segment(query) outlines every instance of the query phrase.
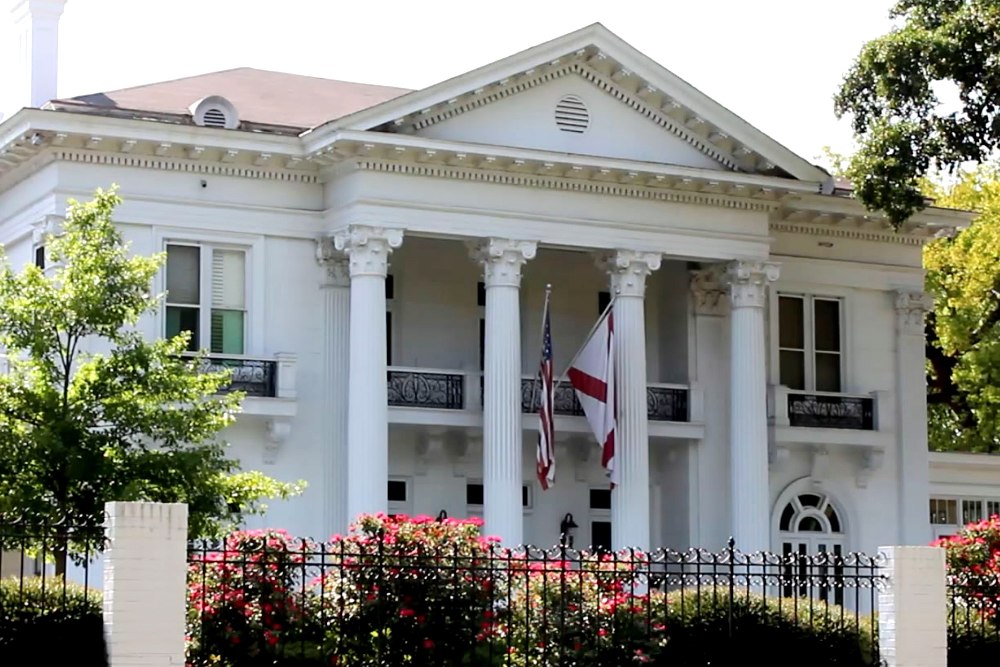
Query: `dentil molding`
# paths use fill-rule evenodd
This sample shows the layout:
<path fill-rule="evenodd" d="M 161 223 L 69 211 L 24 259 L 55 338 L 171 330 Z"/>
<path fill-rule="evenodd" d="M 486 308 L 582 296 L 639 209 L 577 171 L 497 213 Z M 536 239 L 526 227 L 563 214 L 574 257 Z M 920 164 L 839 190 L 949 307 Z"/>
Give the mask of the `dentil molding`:
<path fill-rule="evenodd" d="M 606 253 L 599 254 L 596 259 L 597 266 L 609 274 L 612 289 L 617 297 L 644 297 L 646 279 L 649 274 L 660 268 L 662 259 L 661 253 L 619 249 Z"/>
<path fill-rule="evenodd" d="M 352 225 L 345 229 L 336 233 L 334 237 L 335 248 L 345 253 L 349 259 L 349 271 L 351 277 L 368 276 L 386 277 L 389 264 L 389 256 L 393 250 L 401 246 L 403 239 L 403 230 L 361 225 Z"/>
<path fill-rule="evenodd" d="M 770 262 L 738 260 L 728 263 L 725 267 L 722 279 L 729 287 L 732 308 L 754 307 L 763 308 L 765 304 L 768 284 L 777 280 L 780 274 L 780 265 Z"/>
<path fill-rule="evenodd" d="M 537 242 L 494 238 L 469 243 L 470 255 L 475 261 L 483 264 L 485 287 L 501 286 L 520 287 L 521 270 L 526 261 L 534 258 L 537 251 Z"/>

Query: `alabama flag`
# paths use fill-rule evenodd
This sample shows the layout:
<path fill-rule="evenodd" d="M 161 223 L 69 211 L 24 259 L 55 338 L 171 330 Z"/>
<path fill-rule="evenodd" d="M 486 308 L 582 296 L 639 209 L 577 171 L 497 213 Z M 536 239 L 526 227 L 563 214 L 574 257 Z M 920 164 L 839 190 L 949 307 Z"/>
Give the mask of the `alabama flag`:
<path fill-rule="evenodd" d="M 618 477 L 614 466 L 616 419 L 615 409 L 614 334 L 613 307 L 611 308 L 604 319 L 598 324 L 580 352 L 567 374 L 586 416 L 588 423 L 602 449 L 602 465 L 606 468 L 612 485 L 617 484 Z"/>

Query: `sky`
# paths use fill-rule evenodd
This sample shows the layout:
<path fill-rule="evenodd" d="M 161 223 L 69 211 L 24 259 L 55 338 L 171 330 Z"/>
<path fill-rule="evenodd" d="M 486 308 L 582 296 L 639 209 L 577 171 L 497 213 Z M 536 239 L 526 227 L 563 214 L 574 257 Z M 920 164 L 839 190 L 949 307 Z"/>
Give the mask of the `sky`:
<path fill-rule="evenodd" d="M 60 25 L 59 96 L 68 97 L 244 66 L 345 80 L 413 88 L 425 87 L 598 21 L 638 49 L 806 159 L 816 160 L 825 146 L 849 153 L 853 144 L 848 122 L 834 118 L 832 96 L 864 42 L 888 31 L 891 0 L 839 0 L 835 4 L 813 0 L 568 0 L 507 0 L 489 3 L 472 0 L 379 1 L 337 0 L 164 0 L 68 0 Z M 15 40 L 11 14 L 0 10 L 0 102 L 12 83 Z M 17 0 L 0 0 L 9 7 Z"/>

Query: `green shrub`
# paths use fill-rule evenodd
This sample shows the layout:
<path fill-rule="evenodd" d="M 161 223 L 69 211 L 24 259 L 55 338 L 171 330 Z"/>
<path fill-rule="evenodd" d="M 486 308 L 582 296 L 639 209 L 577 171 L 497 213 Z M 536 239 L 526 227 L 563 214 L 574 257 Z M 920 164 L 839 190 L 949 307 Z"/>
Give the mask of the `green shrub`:
<path fill-rule="evenodd" d="M 65 660 L 65 664 L 104 665 L 106 660 L 103 631 L 102 601 L 100 592 L 54 577 L 25 579 L 13 578 L 0 580 L 0 655 L 35 656 L 41 664 L 55 664 Z"/>
<path fill-rule="evenodd" d="M 667 643 L 663 651 L 664 664 L 691 666 L 733 664 L 741 657 L 761 655 L 770 666 L 801 665 L 805 659 L 811 667 L 836 666 L 864 667 L 876 664 L 873 647 L 878 641 L 873 619 L 819 600 L 767 597 L 739 592 L 730 603 L 728 591 L 704 591 L 698 594 L 690 592 L 668 594 L 666 606 Z"/>

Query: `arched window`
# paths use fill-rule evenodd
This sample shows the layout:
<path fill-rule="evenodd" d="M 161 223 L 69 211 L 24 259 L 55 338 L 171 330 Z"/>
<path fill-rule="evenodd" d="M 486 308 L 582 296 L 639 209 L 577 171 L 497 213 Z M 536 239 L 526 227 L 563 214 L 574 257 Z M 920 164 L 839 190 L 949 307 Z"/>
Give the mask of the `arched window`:
<path fill-rule="evenodd" d="M 782 587 L 782 596 L 800 596 L 811 595 L 835 604 L 844 604 L 844 590 L 841 584 L 844 568 L 836 563 L 844 554 L 844 526 L 840 512 L 828 496 L 817 492 L 805 492 L 793 496 L 782 509 L 778 523 L 778 537 L 782 554 L 786 561 L 783 573 L 787 581 L 797 580 L 803 583 L 797 585 L 787 584 Z M 808 582 L 810 574 L 819 576 L 822 581 L 832 581 L 834 586 L 809 587 Z M 819 554 L 830 554 L 834 556 L 830 565 L 809 565 Z"/>

